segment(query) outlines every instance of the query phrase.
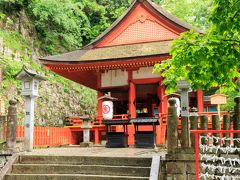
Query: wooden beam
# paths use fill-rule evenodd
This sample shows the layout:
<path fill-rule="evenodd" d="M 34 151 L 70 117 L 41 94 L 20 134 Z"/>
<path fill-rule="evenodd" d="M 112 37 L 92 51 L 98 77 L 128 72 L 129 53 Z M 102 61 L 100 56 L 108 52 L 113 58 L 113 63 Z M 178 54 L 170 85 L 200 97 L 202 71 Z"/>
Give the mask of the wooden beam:
<path fill-rule="evenodd" d="M 159 83 L 161 80 L 160 76 L 159 78 L 153 78 L 139 79 L 134 79 L 131 81 L 135 84 L 148 84 Z"/>

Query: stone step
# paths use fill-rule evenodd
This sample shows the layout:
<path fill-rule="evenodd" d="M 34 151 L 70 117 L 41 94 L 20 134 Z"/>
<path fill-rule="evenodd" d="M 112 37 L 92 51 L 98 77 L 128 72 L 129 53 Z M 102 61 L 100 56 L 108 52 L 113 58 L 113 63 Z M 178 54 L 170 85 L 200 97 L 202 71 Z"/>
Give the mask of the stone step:
<path fill-rule="evenodd" d="M 73 165 L 53 164 L 14 164 L 12 168 L 12 173 L 15 174 L 22 174 L 20 173 L 29 174 L 85 174 L 106 175 L 127 176 L 132 176 L 149 177 L 150 175 L 150 167 L 146 167 L 126 166 L 119 166 L 99 165 Z"/>
<path fill-rule="evenodd" d="M 98 175 L 94 175 L 76 174 L 43 174 L 7 174 L 4 180 L 47 180 L 86 180 L 125 180 L 147 180 L 150 178 L 148 177 L 141 177 L 123 176 L 114 176 Z"/>
<path fill-rule="evenodd" d="M 146 167 L 150 167 L 151 165 L 151 158 L 147 158 L 143 157 L 139 158 L 133 157 L 98 157 L 92 156 L 88 157 L 84 156 L 43 156 L 25 155 L 21 155 L 19 159 L 19 163 L 24 164 L 61 164 L 82 165 L 101 165 L 122 166 L 131 166 Z"/>

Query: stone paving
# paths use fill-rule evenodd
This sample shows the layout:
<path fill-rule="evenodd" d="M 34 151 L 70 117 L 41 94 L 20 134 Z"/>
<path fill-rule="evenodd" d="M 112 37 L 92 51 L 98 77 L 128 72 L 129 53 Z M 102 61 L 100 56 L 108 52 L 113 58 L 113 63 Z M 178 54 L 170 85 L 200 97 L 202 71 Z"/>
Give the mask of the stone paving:
<path fill-rule="evenodd" d="M 150 157 L 153 155 L 159 155 L 163 157 L 161 158 L 164 158 L 166 153 L 166 149 L 164 148 L 160 148 L 160 147 L 153 149 L 135 148 L 131 147 L 127 148 L 115 148 L 95 147 L 79 147 L 73 146 L 75 147 L 68 146 L 70 147 L 47 148 L 41 149 L 35 149 L 31 152 L 25 152 L 22 154 L 29 155 L 46 155 L 67 156 L 92 156 L 113 157 Z"/>

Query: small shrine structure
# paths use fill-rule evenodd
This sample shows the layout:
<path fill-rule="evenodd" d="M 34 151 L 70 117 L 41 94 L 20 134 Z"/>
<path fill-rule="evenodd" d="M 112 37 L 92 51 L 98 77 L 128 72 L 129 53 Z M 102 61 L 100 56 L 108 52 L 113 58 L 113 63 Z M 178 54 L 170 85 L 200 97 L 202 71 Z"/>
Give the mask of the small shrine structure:
<path fill-rule="evenodd" d="M 154 64 L 159 63 L 172 57 L 169 55 L 171 42 L 182 33 L 192 29 L 197 32 L 201 31 L 180 20 L 162 9 L 161 7 L 150 0 L 134 0 L 132 4 L 124 14 L 91 43 L 81 49 L 63 54 L 40 58 L 41 62 L 50 70 L 66 78 L 88 87 L 97 91 L 99 98 L 110 92 L 112 97 L 117 98 L 113 103 L 114 106 L 113 119 L 122 120 L 129 120 L 128 131 L 128 145 L 134 144 L 134 134 L 135 132 L 133 122 L 139 123 L 137 119 L 141 119 L 142 125 L 137 128 L 137 132 L 144 131 L 152 131 L 152 127 L 151 123 L 154 122 L 152 118 L 158 118 L 159 125 L 154 126 L 156 133 L 156 144 L 165 144 L 166 118 L 168 106 L 168 96 L 165 95 L 165 87 L 162 83 L 163 79 L 160 74 L 152 74 Z M 189 103 L 191 107 L 197 107 L 199 112 L 203 112 L 203 93 L 201 89 L 197 91 L 189 93 Z M 102 124 L 102 100 L 98 99 L 98 108 L 97 119 L 100 125 Z M 122 131 L 122 126 L 117 126 L 115 131 Z"/>

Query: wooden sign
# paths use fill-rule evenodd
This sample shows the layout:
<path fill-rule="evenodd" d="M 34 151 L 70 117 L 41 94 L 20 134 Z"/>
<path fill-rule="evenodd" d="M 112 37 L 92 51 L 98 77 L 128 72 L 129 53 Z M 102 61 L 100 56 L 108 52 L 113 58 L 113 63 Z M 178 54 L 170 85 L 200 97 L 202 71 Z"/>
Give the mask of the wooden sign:
<path fill-rule="evenodd" d="M 227 102 L 227 96 L 223 94 L 215 94 L 211 96 L 210 95 L 211 104 L 217 104 L 217 108 L 219 117 L 221 117 L 220 109 L 220 105 L 222 104 L 226 104 Z"/>
<path fill-rule="evenodd" d="M 211 96 L 210 95 L 211 104 L 226 104 L 227 102 L 227 96 L 223 94 L 215 94 Z"/>

